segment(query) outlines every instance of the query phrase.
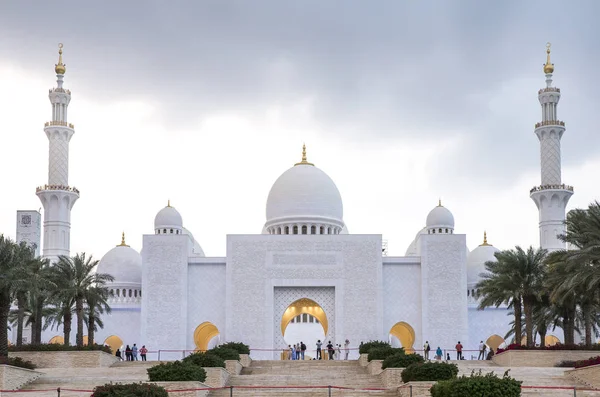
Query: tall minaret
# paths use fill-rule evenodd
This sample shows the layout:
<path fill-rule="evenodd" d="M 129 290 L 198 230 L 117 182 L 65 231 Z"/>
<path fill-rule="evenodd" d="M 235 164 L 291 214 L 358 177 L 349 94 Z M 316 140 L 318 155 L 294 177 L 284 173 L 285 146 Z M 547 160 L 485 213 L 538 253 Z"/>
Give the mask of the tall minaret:
<path fill-rule="evenodd" d="M 547 46 L 547 61 L 543 68 L 546 78 L 546 87 L 538 91 L 538 98 L 542 108 L 542 121 L 535 125 L 535 132 L 540 142 L 541 166 L 541 185 L 531 189 L 530 196 L 538 207 L 539 215 L 540 247 L 552 251 L 565 248 L 565 243 L 556 237 L 565 232 L 565 209 L 568 202 L 573 193 L 573 187 L 563 184 L 561 180 L 561 151 L 560 142 L 565 129 L 565 123 L 557 119 L 557 106 L 560 99 L 560 89 L 552 86 L 552 75 L 554 67 L 550 60 L 550 42 Z"/>
<path fill-rule="evenodd" d="M 59 255 L 70 255 L 70 215 L 72 207 L 79 197 L 79 191 L 73 187 L 70 187 L 68 182 L 69 142 L 74 133 L 74 125 L 67 123 L 67 111 L 71 98 L 71 92 L 63 87 L 63 80 L 66 68 L 62 60 L 62 51 L 63 45 L 59 43 L 59 60 L 54 69 L 57 75 L 57 87 L 49 90 L 49 97 L 52 107 L 52 120 L 45 123 L 44 131 L 49 141 L 49 156 L 48 183 L 36 189 L 36 194 L 40 199 L 44 208 L 43 257 L 48 258 L 53 262 L 57 260 Z"/>

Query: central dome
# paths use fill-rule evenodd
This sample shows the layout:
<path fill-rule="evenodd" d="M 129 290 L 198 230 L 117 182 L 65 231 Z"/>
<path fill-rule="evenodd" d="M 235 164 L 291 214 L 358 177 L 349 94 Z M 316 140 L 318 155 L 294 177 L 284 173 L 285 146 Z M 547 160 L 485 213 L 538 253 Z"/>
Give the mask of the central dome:
<path fill-rule="evenodd" d="M 322 233 L 301 232 L 277 233 L 269 230 L 270 226 L 287 224 L 299 226 L 317 227 L 324 226 L 332 226 L 335 230 L 325 234 L 338 234 L 344 226 L 343 221 L 343 206 L 340 193 L 332 179 L 323 171 L 306 161 L 306 154 L 304 148 L 302 161 L 286 171 L 275 181 L 269 193 L 266 208 L 266 222 L 265 227 L 270 234 L 320 234 Z"/>

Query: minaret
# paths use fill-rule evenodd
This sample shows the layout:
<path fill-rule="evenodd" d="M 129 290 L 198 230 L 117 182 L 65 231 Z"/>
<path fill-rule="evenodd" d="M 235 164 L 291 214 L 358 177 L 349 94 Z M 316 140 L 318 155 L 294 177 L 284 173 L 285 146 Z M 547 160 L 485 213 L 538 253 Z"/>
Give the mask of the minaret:
<path fill-rule="evenodd" d="M 547 61 L 543 68 L 546 78 L 546 87 L 538 91 L 538 98 L 542 108 L 542 121 L 535 125 L 535 132 L 540 142 L 541 166 L 541 185 L 531 189 L 530 196 L 538 208 L 539 214 L 540 247 L 552 251 L 565 248 L 565 243 L 556 237 L 565 232 L 565 209 L 568 202 L 573 193 L 573 187 L 565 185 L 561 179 L 561 153 L 560 142 L 565 129 L 565 123 L 557 119 L 557 106 L 560 99 L 560 89 L 552 86 L 552 74 L 555 66 L 550 62 L 550 42 L 547 46 Z"/>
<path fill-rule="evenodd" d="M 49 156 L 48 183 L 36 189 L 36 194 L 40 199 L 44 208 L 43 257 L 48 258 L 53 262 L 57 260 L 60 255 L 70 255 L 70 215 L 72 207 L 79 197 L 79 192 L 75 187 L 70 187 L 68 182 L 69 158 L 69 142 L 74 133 L 74 125 L 67 123 L 67 111 L 71 98 L 71 92 L 63 87 L 63 80 L 66 69 L 62 59 L 62 51 L 63 45 L 59 43 L 59 60 L 55 67 L 55 71 L 57 75 L 57 87 L 49 90 L 49 97 L 52 107 L 52 120 L 45 123 L 44 131 L 49 141 Z"/>

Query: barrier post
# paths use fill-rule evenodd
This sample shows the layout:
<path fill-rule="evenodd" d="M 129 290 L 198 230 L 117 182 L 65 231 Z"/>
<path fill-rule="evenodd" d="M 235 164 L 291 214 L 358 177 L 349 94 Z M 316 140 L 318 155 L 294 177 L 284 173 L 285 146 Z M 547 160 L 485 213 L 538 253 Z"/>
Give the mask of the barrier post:
<path fill-rule="evenodd" d="M 331 392 L 332 388 L 329 384 L 328 389 L 328 396 L 330 397 L 332 396 Z"/>
<path fill-rule="evenodd" d="M 57 389 L 57 397 L 60 397 L 60 394 L 61 390 L 59 386 Z"/>
<path fill-rule="evenodd" d="M 233 395 L 233 390 L 234 386 L 230 386 L 230 397 L 234 396 Z"/>
<path fill-rule="evenodd" d="M 413 386 L 411 385 L 409 385 L 409 396 L 412 397 L 413 395 Z"/>
<path fill-rule="evenodd" d="M 576 397 L 577 395 L 577 389 L 575 385 L 574 387 L 574 396 Z"/>
<path fill-rule="evenodd" d="M 158 353 L 158 360 L 160 363 L 160 355 L 161 351 L 159 348 Z"/>

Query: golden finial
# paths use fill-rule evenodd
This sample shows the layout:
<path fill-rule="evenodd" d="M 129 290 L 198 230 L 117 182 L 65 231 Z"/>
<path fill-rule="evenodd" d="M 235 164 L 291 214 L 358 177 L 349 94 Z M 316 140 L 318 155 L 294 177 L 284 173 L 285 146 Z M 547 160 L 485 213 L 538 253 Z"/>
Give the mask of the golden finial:
<path fill-rule="evenodd" d="M 62 56 L 63 50 L 62 52 L 63 44 L 59 42 L 58 48 L 59 46 L 59 57 L 58 64 L 55 65 L 55 70 L 56 74 L 60 75 L 64 75 L 66 71 L 66 67 L 63 63 Z"/>
<path fill-rule="evenodd" d="M 123 230 L 122 235 L 122 237 L 121 244 L 117 246 L 121 246 L 130 247 L 126 244 L 125 239 L 125 234 Z"/>
<path fill-rule="evenodd" d="M 438 202 L 438 206 L 441 207 L 442 207 L 442 205 L 441 198 L 439 198 Z"/>
<path fill-rule="evenodd" d="M 554 65 L 552 64 L 550 58 L 551 48 L 551 44 L 549 41 L 546 45 L 547 60 L 545 65 L 543 69 L 545 74 L 549 74 L 553 73 L 554 69 Z"/>
<path fill-rule="evenodd" d="M 488 243 L 487 239 L 487 235 L 486 231 L 484 231 L 484 235 L 483 242 L 481 245 L 482 246 L 490 246 L 492 245 Z"/>
<path fill-rule="evenodd" d="M 308 162 L 307 160 L 306 149 L 306 145 L 304 144 L 303 143 L 302 156 L 301 162 L 295 164 L 296 166 L 299 165 L 309 165 L 314 166 L 314 164 Z"/>
<path fill-rule="evenodd" d="M 167 207 L 171 207 L 170 202 L 170 198 L 168 201 Z"/>

